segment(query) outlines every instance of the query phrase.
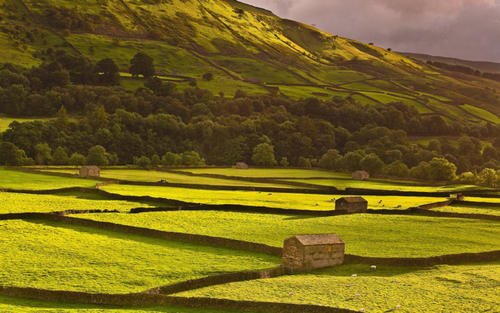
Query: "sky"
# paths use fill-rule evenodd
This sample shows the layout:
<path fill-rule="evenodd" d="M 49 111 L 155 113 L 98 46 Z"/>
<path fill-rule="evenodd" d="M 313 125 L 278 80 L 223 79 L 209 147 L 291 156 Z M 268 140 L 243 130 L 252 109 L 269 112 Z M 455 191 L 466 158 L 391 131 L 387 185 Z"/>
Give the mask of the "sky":
<path fill-rule="evenodd" d="M 365 42 L 372 42 L 381 47 L 388 48 L 398 51 L 424 53 L 441 56 L 457 57 L 472 60 L 500 62 L 500 0 L 240 0 L 244 2 L 271 10 L 280 17 L 297 20 L 309 24 L 313 24 L 324 31 Z"/>

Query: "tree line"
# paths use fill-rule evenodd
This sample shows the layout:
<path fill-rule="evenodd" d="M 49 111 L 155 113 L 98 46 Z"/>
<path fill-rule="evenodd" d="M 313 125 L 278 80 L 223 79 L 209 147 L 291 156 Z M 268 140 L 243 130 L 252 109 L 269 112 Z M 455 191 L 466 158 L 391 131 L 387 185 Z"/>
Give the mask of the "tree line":
<path fill-rule="evenodd" d="M 456 173 L 470 172 L 477 176 L 484 168 L 500 169 L 498 158 L 500 152 L 499 127 L 490 123 L 474 124 L 446 120 L 439 116 L 422 116 L 411 106 L 403 103 L 364 106 L 351 98 L 344 99 L 336 97 L 325 100 L 314 98 L 295 100 L 275 95 L 250 96 L 238 90 L 233 97 L 224 97 L 196 87 L 179 91 L 174 83 L 165 82 L 155 76 L 153 59 L 139 52 L 131 61 L 130 73 L 144 76 L 145 86 L 132 93 L 116 84 L 118 69 L 112 60 L 106 59 L 93 63 L 83 58 L 56 51 L 51 53 L 52 59 L 38 67 L 27 69 L 6 64 L 0 66 L 0 113 L 16 116 L 55 116 L 54 120 L 19 123 L 14 121 L 1 137 L 0 164 L 14 165 L 31 164 L 90 164 L 101 165 L 134 163 L 146 167 L 150 166 L 230 165 L 240 161 L 259 166 L 277 166 L 319 167 L 347 171 L 364 169 L 373 174 L 434 180 L 450 180 L 456 178 Z M 407 136 L 429 136 L 442 137 L 421 145 L 411 142 Z M 486 145 L 478 138 L 496 138 L 491 145 Z M 451 142 L 442 136 L 462 136 L 455 142 Z"/>

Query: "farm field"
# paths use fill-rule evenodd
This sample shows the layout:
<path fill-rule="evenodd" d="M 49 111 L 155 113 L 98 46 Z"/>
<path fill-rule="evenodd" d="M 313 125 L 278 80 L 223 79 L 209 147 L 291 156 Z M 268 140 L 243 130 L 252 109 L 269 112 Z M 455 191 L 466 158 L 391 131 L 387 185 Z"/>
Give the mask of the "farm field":
<path fill-rule="evenodd" d="M 0 188 L 26 190 L 47 190 L 74 187 L 86 187 L 93 188 L 99 181 L 89 179 L 85 179 L 62 177 L 24 172 L 5 169 L 0 167 Z"/>
<path fill-rule="evenodd" d="M 252 168 L 247 170 L 243 170 L 232 168 L 185 168 L 178 171 L 190 172 L 196 174 L 212 174 L 228 176 L 260 178 L 301 178 L 351 178 L 351 174 L 332 172 L 333 171 L 317 170 L 293 169 L 274 169 Z"/>
<path fill-rule="evenodd" d="M 57 223 L 34 221 L 0 221 L 0 249 L 2 253 L 2 266 L 0 270 L 0 284 L 8 286 L 44 288 L 44 289 L 116 293 L 141 292 L 151 288 L 205 276 L 235 271 L 270 268 L 278 264 L 280 260 L 276 257 L 241 251 L 153 239 L 143 237 Z"/>
<path fill-rule="evenodd" d="M 454 266 L 443 265 L 426 268 L 378 266 L 376 270 L 371 270 L 368 265 L 344 265 L 307 274 L 303 274 L 217 286 L 181 293 L 180 296 L 236 299 L 313 304 L 345 308 L 357 311 L 363 309 L 367 312 L 417 312 L 421 313 L 434 312 L 495 312 L 498 308 L 498 289 L 500 273 L 500 263 Z M 357 277 L 350 276 L 357 273 Z"/>
<path fill-rule="evenodd" d="M 353 188 L 387 190 L 407 191 L 430 192 L 453 192 L 478 189 L 479 187 L 472 185 L 460 185 L 438 186 L 411 185 L 410 183 L 401 182 L 401 183 L 396 182 L 392 183 L 376 180 L 360 181 L 348 179 L 337 179 L 333 178 L 331 179 L 295 179 L 291 180 L 287 179 L 283 181 L 306 183 L 324 186 L 335 187 L 338 189 Z"/>
<path fill-rule="evenodd" d="M 56 312 L 61 313 L 133 313 L 151 313 L 155 312 L 170 313 L 240 313 L 236 311 L 228 311 L 194 308 L 172 307 L 160 307 L 162 306 L 134 308 L 126 308 L 110 306 L 100 306 L 77 304 L 73 304 L 50 302 L 25 299 L 16 298 L 12 297 L 0 296 L 0 311 L 7 313 L 16 312 L 39 313 L 52 313 Z"/>
<path fill-rule="evenodd" d="M 176 173 L 162 171 L 130 169 L 103 169 L 101 172 L 101 177 L 111 179 L 145 182 L 158 182 L 161 180 L 165 180 L 169 183 L 192 184 L 226 186 L 241 186 L 245 187 L 249 186 L 256 187 L 292 188 L 292 186 L 286 185 L 286 182 L 282 183 L 284 184 L 251 182 L 244 181 L 205 177 L 184 175 Z M 77 174 L 79 170 L 48 169 L 50 170 L 41 170 L 45 172 L 72 174 Z"/>
<path fill-rule="evenodd" d="M 16 121 L 20 123 L 34 121 L 38 121 L 36 120 L 42 121 L 46 121 L 52 119 L 50 118 L 26 118 L 10 117 L 0 116 L 0 133 L 1 133 L 8 129 L 9 125 L 13 122 Z"/>
<path fill-rule="evenodd" d="M 498 207 L 486 207 L 467 205 L 455 205 L 443 207 L 435 209 L 434 208 L 435 211 L 446 212 L 456 213 L 471 214 L 480 214 L 500 216 L 500 202 Z"/>
<path fill-rule="evenodd" d="M 161 230 L 223 237 L 267 244 L 272 246 L 281 247 L 285 238 L 298 234 L 337 233 L 346 243 L 346 253 L 374 257 L 423 257 L 464 252 L 476 252 L 493 250 L 500 245 L 500 229 L 496 222 L 413 216 L 400 216 L 360 214 L 329 217 L 306 217 L 300 216 L 209 211 L 176 211 L 174 212 L 130 214 L 101 214 L 79 215 L 78 217 Z"/>
<path fill-rule="evenodd" d="M 124 185 L 118 184 L 99 187 L 109 193 L 71 191 L 43 194 L 44 190 L 78 186 L 93 189 L 99 181 L 2 169 L 0 179 L 1 188 L 31 189 L 28 193 L 0 192 L 0 212 L 6 220 L 0 220 L 0 312 L 102 312 L 237 313 L 232 311 L 144 305 L 132 308 L 46 302 L 3 296 L 1 286 L 26 287 L 63 291 L 75 291 L 106 294 L 141 293 L 154 288 L 222 274 L 272 269 L 281 264 L 282 259 L 268 251 L 228 248 L 222 239 L 237 240 L 281 249 L 285 239 L 298 234 L 337 234 L 345 244 L 345 253 L 363 258 L 425 258 L 452 254 L 493 252 L 500 249 L 500 228 L 497 221 L 474 219 L 407 215 L 407 208 L 448 200 L 444 197 L 394 196 L 377 195 L 363 196 L 369 203 L 368 209 L 384 211 L 359 214 L 319 216 L 335 209 L 334 201 L 342 195 L 300 193 L 211 190 L 157 186 Z M 222 281 L 212 286 L 199 289 L 193 286 L 182 292 L 173 294 L 189 304 L 192 296 L 251 301 L 267 301 L 289 304 L 313 304 L 369 312 L 447 312 L 447 305 L 465 312 L 496 310 L 497 303 L 492 300 L 497 292 L 500 264 L 497 260 L 479 264 L 466 262 L 462 265 L 410 266 L 387 266 L 378 264 L 376 270 L 370 268 L 370 264 L 346 264 L 312 272 L 231 283 Z M 104 177 L 118 179 L 151 182 L 163 179 L 191 184 L 203 182 L 239 187 L 242 180 L 188 175 L 178 173 L 116 168 L 102 171 Z M 355 183 L 345 174 L 312 170 L 253 170 L 216 169 L 229 176 L 236 172 L 247 173 L 246 178 L 259 178 L 257 185 L 266 185 L 274 176 L 301 182 L 332 181 Z M 165 207 L 164 202 L 147 199 L 112 200 L 118 195 L 145 196 L 184 201 L 191 203 L 260 206 L 264 207 L 262 213 L 208 210 L 129 213 L 130 209 Z M 47 213 L 67 210 L 113 210 L 118 212 L 75 214 L 56 222 L 51 218 L 12 220 L 8 213 Z M 432 211 L 500 215 L 495 207 L 449 205 Z M 372 181 L 371 189 L 390 190 L 408 187 L 409 181 Z M 278 214 L 265 213 L 266 207 L 312 211 L 312 215 L 300 215 L 301 211 Z M 415 186 L 417 191 L 451 190 L 471 186 Z M 157 238 L 151 231 L 174 233 L 184 236 L 176 241 Z M 500 202 L 497 198 L 465 197 L 469 201 Z M 72 218 L 87 226 L 77 226 Z M 125 226 L 140 228 L 140 233 Z M 62 171 L 51 166 L 48 171 Z M 185 238 L 205 238 L 200 241 Z M 67 173 L 76 170 L 61 170 Z"/>
<path fill-rule="evenodd" d="M 206 190 L 169 187 L 119 185 L 109 185 L 102 188 L 103 190 L 121 195 L 142 196 L 147 196 L 192 202 L 206 204 L 225 204 L 259 206 L 277 208 L 315 210 L 334 210 L 335 205 L 333 199 L 343 197 L 340 195 L 310 194 L 288 193 L 280 193 L 276 192 L 272 193 L 251 191 L 240 191 Z M 447 198 L 435 197 L 413 197 L 391 196 L 363 196 L 368 200 L 370 209 L 405 209 L 429 203 L 443 201 Z"/>
<path fill-rule="evenodd" d="M 2 192 L 0 194 L 0 214 L 15 213 L 38 212 L 56 212 L 70 210 L 107 210 L 128 211 L 133 208 L 151 206 L 146 203 L 100 199 L 99 198 L 89 199 L 89 195 L 72 193 L 71 195 L 67 193 L 55 195 L 40 195 Z"/>

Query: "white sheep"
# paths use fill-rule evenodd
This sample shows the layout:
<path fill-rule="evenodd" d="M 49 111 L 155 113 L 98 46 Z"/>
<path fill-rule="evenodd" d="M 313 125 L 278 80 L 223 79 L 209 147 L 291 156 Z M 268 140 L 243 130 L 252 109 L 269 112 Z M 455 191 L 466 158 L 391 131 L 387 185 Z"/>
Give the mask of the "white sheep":
<path fill-rule="evenodd" d="M 396 310 L 402 307 L 400 306 L 402 305 L 397 304 L 395 307 Z"/>
<path fill-rule="evenodd" d="M 362 296 L 358 293 L 353 296 L 357 297 L 361 297 Z"/>
<path fill-rule="evenodd" d="M 351 277 L 357 277 L 357 274 L 352 274 Z"/>
<path fill-rule="evenodd" d="M 365 312 L 365 308 L 360 308 L 359 311 L 361 312 Z"/>
<path fill-rule="evenodd" d="M 375 265 L 371 265 L 371 267 L 370 267 L 372 270 L 376 270 L 377 268 L 377 266 Z"/>

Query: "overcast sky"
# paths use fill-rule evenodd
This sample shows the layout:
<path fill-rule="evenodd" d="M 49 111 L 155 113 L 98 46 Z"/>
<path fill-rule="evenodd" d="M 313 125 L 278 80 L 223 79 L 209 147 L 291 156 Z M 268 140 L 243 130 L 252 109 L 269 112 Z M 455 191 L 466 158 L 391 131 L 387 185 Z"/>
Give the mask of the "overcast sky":
<path fill-rule="evenodd" d="M 386 48 L 390 47 L 398 51 L 417 52 L 476 60 L 495 61 L 500 63 L 500 0 L 241 0 L 244 2 L 269 9 L 279 16 L 313 24 L 327 32 L 366 42 L 373 42 L 377 45 Z"/>

